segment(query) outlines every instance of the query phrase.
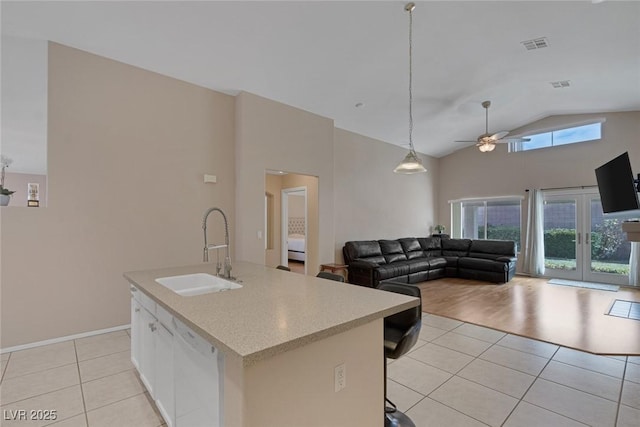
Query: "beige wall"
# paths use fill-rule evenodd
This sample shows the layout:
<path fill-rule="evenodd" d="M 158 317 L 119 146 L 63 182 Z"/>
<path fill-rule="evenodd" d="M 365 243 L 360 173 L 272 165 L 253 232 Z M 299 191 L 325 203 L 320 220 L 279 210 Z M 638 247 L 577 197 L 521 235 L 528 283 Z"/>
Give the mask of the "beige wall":
<path fill-rule="evenodd" d="M 507 144 L 499 144 L 493 152 L 481 153 L 474 146 L 458 151 L 440 159 L 439 194 L 439 222 L 451 229 L 449 200 L 471 197 L 484 197 L 510 195 L 526 195 L 525 190 L 529 188 L 548 188 L 596 185 L 594 169 L 626 151 L 629 152 L 633 171 L 640 174 L 640 112 L 624 112 L 620 113 L 571 115 L 549 117 L 513 131 L 513 134 L 519 134 L 531 129 L 542 129 L 584 121 L 591 118 L 604 117 L 606 121 L 602 126 L 602 140 L 514 153 L 507 153 Z"/>
<path fill-rule="evenodd" d="M 2 348 L 130 323 L 129 288 L 121 273 L 130 270 L 202 262 L 202 213 L 209 206 L 220 206 L 234 219 L 234 98 L 199 87 L 60 45 L 49 44 L 48 207 L 36 209 L 2 208 L 1 323 Z M 220 219 L 212 221 L 211 240 L 221 240 Z M 204 173 L 217 174 L 218 184 L 203 184 Z"/>
<path fill-rule="evenodd" d="M 393 170 L 406 154 L 408 150 L 399 147 L 336 128 L 334 145 L 335 215 L 336 233 L 334 249 L 336 261 L 342 261 L 342 248 L 345 242 L 351 240 L 393 239 L 414 236 L 426 236 L 432 232 L 432 227 L 436 225 L 438 176 L 439 166 L 438 159 L 427 156 L 420 155 L 428 172 L 423 174 L 405 175 L 395 174 Z"/>
<path fill-rule="evenodd" d="M 272 267 L 275 267 L 281 263 L 280 251 L 281 245 L 281 200 L 282 176 L 276 175 L 266 174 L 265 177 L 266 192 L 273 196 L 273 215 L 271 219 L 271 224 L 268 226 L 272 228 L 272 247 L 266 249 L 265 265 Z M 265 238 L 267 238 L 267 232 L 265 229 Z"/>
<path fill-rule="evenodd" d="M 288 217 L 299 217 L 297 218 L 305 217 L 305 203 L 304 196 L 293 195 L 289 195 L 288 198 Z"/>
<path fill-rule="evenodd" d="M 5 187 L 16 192 L 11 195 L 10 206 L 13 207 L 27 207 L 27 195 L 28 183 L 39 183 L 39 202 L 40 207 L 45 207 L 47 198 L 47 176 L 43 175 L 16 173 L 12 173 L 6 172 Z"/>
<path fill-rule="evenodd" d="M 264 241 L 258 237 L 258 232 L 264 233 L 264 206 L 265 170 L 270 169 L 314 176 L 318 177 L 318 218 L 319 236 L 317 246 L 318 256 L 313 265 L 309 264 L 308 271 L 317 271 L 317 263 L 333 262 L 334 231 L 333 136 L 333 121 L 329 119 L 257 96 L 243 92 L 236 97 L 236 213 L 235 228 L 238 232 L 236 248 L 238 259 L 265 264 Z"/>

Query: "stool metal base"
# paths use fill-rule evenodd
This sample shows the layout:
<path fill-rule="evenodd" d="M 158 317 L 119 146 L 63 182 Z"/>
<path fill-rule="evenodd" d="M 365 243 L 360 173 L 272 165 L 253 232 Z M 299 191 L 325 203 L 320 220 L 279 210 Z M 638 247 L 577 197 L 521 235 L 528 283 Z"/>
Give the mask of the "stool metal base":
<path fill-rule="evenodd" d="M 385 427 L 416 427 L 412 420 L 408 416 L 402 412 L 398 410 L 392 412 L 385 412 Z"/>

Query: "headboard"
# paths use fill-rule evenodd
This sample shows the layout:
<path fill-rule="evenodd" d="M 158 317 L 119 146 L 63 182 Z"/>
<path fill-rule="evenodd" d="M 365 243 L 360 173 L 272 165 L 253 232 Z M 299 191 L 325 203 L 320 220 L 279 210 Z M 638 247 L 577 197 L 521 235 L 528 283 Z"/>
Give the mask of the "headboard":
<path fill-rule="evenodd" d="M 294 234 L 298 234 L 305 235 L 305 217 L 288 217 L 288 235 Z"/>

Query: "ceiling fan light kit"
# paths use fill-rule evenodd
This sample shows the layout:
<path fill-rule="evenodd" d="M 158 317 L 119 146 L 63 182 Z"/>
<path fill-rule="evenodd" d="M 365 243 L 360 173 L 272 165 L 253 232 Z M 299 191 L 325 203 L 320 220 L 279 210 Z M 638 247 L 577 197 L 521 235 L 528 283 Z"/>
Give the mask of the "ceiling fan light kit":
<path fill-rule="evenodd" d="M 419 159 L 415 150 L 412 139 L 413 125 L 412 104 L 413 100 L 412 91 L 412 13 L 415 8 L 415 3 L 409 3 L 405 5 L 405 9 L 409 14 L 409 144 L 410 148 L 408 153 L 403 160 L 394 170 L 395 173 L 404 174 L 411 174 L 428 172 L 422 163 L 421 159 Z"/>

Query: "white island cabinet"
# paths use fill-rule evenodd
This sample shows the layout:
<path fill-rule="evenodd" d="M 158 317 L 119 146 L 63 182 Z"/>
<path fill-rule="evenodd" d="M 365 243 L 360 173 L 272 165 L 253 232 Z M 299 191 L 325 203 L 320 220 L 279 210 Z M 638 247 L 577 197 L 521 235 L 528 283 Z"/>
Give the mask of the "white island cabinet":
<path fill-rule="evenodd" d="M 150 299 L 134 286 L 132 286 L 132 323 L 131 327 L 132 351 L 132 362 L 137 369 L 142 382 L 155 402 L 168 427 L 221 426 L 220 401 L 221 395 L 220 390 L 219 373 L 224 357 L 209 343 Z"/>
<path fill-rule="evenodd" d="M 280 427 L 297 426 L 311 427 L 384 426 L 384 397 L 383 318 L 418 305 L 420 300 L 408 296 L 297 274 L 246 262 L 235 262 L 232 268 L 243 286 L 231 290 L 183 296 L 162 285 L 157 279 L 203 273 L 215 275 L 215 265 L 205 264 L 125 273 L 125 277 L 136 289 L 132 303 L 132 358 L 168 426 Z M 341 367 L 349 374 L 341 380 L 341 387 L 336 387 L 336 369 Z M 146 355 L 151 348 L 156 356 L 151 363 Z"/>

